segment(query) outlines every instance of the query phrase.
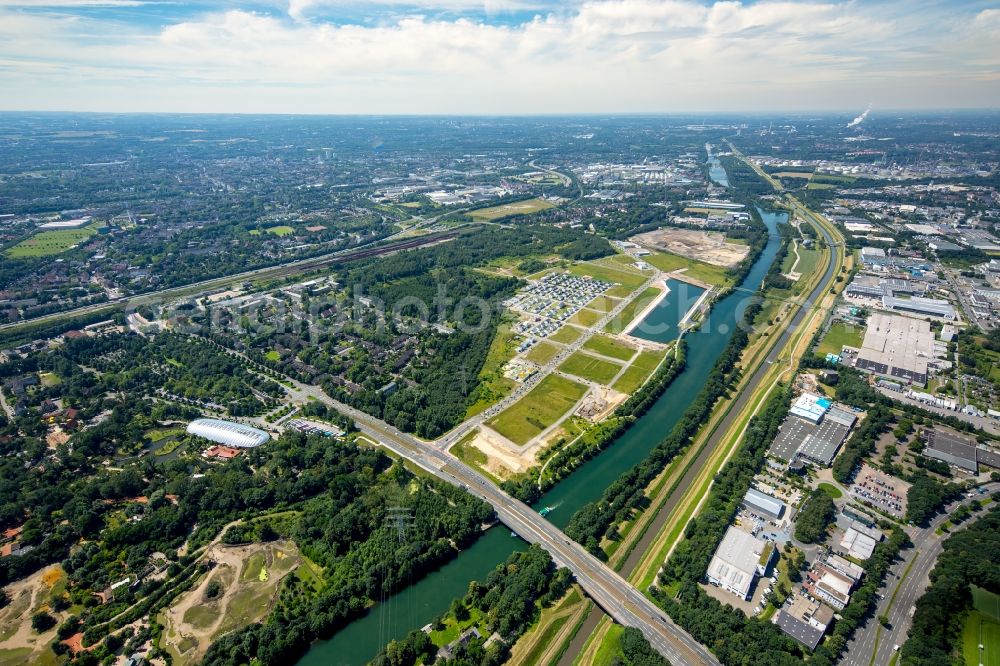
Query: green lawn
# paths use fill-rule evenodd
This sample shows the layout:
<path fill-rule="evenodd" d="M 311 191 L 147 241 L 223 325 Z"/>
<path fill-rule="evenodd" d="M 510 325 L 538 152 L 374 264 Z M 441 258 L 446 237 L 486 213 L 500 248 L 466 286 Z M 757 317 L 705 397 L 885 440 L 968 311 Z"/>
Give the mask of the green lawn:
<path fill-rule="evenodd" d="M 588 341 L 583 344 L 584 348 L 595 352 L 602 355 L 624 361 L 628 361 L 635 353 L 635 349 L 617 340 L 601 335 L 594 335 Z"/>
<path fill-rule="evenodd" d="M 840 354 L 843 346 L 847 346 L 860 347 L 863 340 L 863 330 L 859 328 L 843 322 L 834 322 L 825 336 L 817 347 L 817 354 L 824 355 L 828 353 Z"/>
<path fill-rule="evenodd" d="M 295 229 L 293 227 L 285 225 L 277 225 L 279 226 L 270 227 L 265 230 L 268 233 L 281 237 L 289 235 L 294 233 Z"/>
<path fill-rule="evenodd" d="M 527 214 L 533 213 L 553 207 L 553 204 L 538 198 L 525 200 L 486 208 L 474 210 L 466 214 L 476 220 L 480 220 L 491 221 L 514 215 Z"/>
<path fill-rule="evenodd" d="M 553 359 L 561 349 L 555 345 L 544 341 L 540 341 L 525 354 L 525 358 L 539 365 L 544 365 Z"/>
<path fill-rule="evenodd" d="M 65 229 L 42 231 L 10 248 L 6 252 L 7 256 L 13 259 L 50 256 L 57 255 L 67 251 L 98 232 L 93 224 L 77 229 Z"/>
<path fill-rule="evenodd" d="M 609 322 L 605 328 L 605 332 L 614 333 L 621 333 L 632 321 L 643 310 L 661 293 L 661 290 L 655 287 L 648 287 L 625 306 L 620 313 Z"/>
<path fill-rule="evenodd" d="M 272 349 L 267 351 L 264 355 L 267 360 L 274 362 L 279 362 L 281 359 L 280 353 L 277 351 Z"/>
<path fill-rule="evenodd" d="M 524 444 L 551 425 L 558 421 L 585 393 L 587 388 L 583 385 L 553 374 L 548 376 L 518 402 L 487 423 L 489 426 L 515 443 Z"/>
<path fill-rule="evenodd" d="M 602 384 L 608 385 L 621 370 L 622 366 L 581 352 L 576 352 L 558 367 L 561 371 Z"/>
<path fill-rule="evenodd" d="M 612 388 L 623 393 L 631 394 L 641 386 L 652 373 L 659 363 L 662 357 L 662 353 L 652 352 L 642 352 L 614 384 Z"/>
<path fill-rule="evenodd" d="M 61 379 L 55 374 L 51 372 L 42 372 L 38 374 L 42 386 L 46 387 L 50 387 L 55 386 L 61 383 Z"/>
<path fill-rule="evenodd" d="M 581 329 L 568 325 L 564 325 L 564 326 L 548 337 L 550 338 L 548 339 L 565 344 L 571 344 L 581 337 L 583 333 Z"/>
<path fill-rule="evenodd" d="M 667 252 L 658 252 L 642 258 L 648 263 L 663 271 L 667 272 L 684 269 L 683 274 L 703 282 L 716 286 L 729 285 L 731 281 L 727 274 L 727 269 L 722 267 L 713 265 Z"/>
<path fill-rule="evenodd" d="M 823 490 L 834 499 L 839 499 L 843 494 L 841 490 L 835 486 L 828 483 L 822 482 L 818 484 L 819 488 Z"/>
<path fill-rule="evenodd" d="M 573 324 L 577 324 L 588 328 L 594 326 L 604 315 L 598 312 L 584 308 L 580 310 L 571 317 L 568 322 Z"/>
<path fill-rule="evenodd" d="M 586 307 L 604 313 L 611 311 L 619 303 L 620 299 L 615 299 L 603 294 L 596 297 L 587 303 Z"/>
<path fill-rule="evenodd" d="M 583 262 L 572 265 L 568 270 L 571 274 L 590 277 L 612 283 L 616 283 L 627 290 L 624 295 L 637 288 L 647 280 L 648 276 L 637 272 L 633 272 L 622 267 L 617 267 L 590 262 Z M 610 289 L 606 294 L 617 298 L 618 293 L 614 293 Z"/>
<path fill-rule="evenodd" d="M 1000 623 L 980 611 L 971 611 L 966 618 L 962 633 L 962 647 L 965 664 L 969 666 L 1000 666 Z M 981 643 L 984 647 L 981 656 L 978 648 Z"/>
<path fill-rule="evenodd" d="M 630 394 L 640 387 L 649 375 L 649 371 L 634 366 L 630 366 L 611 387 L 612 388 L 623 393 Z"/>

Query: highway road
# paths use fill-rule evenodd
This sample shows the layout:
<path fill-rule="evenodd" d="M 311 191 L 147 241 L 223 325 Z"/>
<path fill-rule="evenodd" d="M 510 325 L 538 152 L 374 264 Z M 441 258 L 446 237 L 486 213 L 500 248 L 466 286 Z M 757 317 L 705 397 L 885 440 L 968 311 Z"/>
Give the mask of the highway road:
<path fill-rule="evenodd" d="M 579 585 L 609 616 L 622 625 L 638 628 L 657 651 L 677 666 L 720 665 L 711 652 L 670 620 L 662 610 L 614 571 L 575 542 L 529 506 L 511 497 L 481 474 L 441 449 L 436 443 L 421 440 L 367 414 L 329 397 L 321 388 L 289 378 L 291 398 L 304 402 L 313 399 L 324 403 L 355 421 L 363 434 L 442 480 L 462 488 L 492 505 L 499 519 L 527 542 L 539 545 L 549 552 L 556 564 L 570 569 Z M 232 355 L 244 356 L 230 349 Z"/>
<path fill-rule="evenodd" d="M 888 664 L 891 660 L 895 646 L 903 644 L 909 631 L 912 620 L 911 614 L 917 600 L 929 585 L 929 575 L 943 549 L 943 543 L 950 534 L 937 535 L 936 531 L 959 505 L 970 503 L 973 498 L 965 497 L 951 504 L 925 529 L 911 528 L 907 531 L 914 545 L 904 553 L 903 558 L 890 568 L 890 581 L 899 581 L 892 585 L 886 585 L 884 598 L 880 600 L 876 611 L 870 615 L 865 624 L 856 630 L 840 662 L 840 666 L 869 666 L 873 664 Z M 989 483 L 984 486 L 989 494 L 1000 489 L 1000 483 Z M 889 620 L 889 628 L 882 627 L 876 618 L 885 614 Z M 963 529 L 975 521 L 975 517 L 967 520 L 954 530 Z"/>

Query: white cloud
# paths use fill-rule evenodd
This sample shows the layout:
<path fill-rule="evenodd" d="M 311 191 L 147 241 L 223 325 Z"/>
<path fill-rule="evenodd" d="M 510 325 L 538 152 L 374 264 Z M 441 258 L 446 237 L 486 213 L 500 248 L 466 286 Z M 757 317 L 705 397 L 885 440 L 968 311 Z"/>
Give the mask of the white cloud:
<path fill-rule="evenodd" d="M 409 17 L 368 25 L 343 25 L 235 10 L 175 22 L 153 32 L 123 31 L 83 17 L 33 15 L 0 9 L 0 80 L 20 108 L 76 108 L 83 102 L 90 108 L 133 110 L 191 110 L 410 113 L 737 110 L 777 108 L 862 107 L 872 100 L 876 106 L 1000 105 L 1000 91 L 980 84 L 990 64 L 998 61 L 1000 39 L 985 39 L 1000 29 L 1000 11 L 987 10 L 974 15 L 925 16 L 901 11 L 906 5 L 867 7 L 857 2 L 717 2 L 707 5 L 687 0 L 590 0 L 571 9 L 541 15 L 515 26 L 473 20 Z M 293 0 L 288 13 L 306 18 L 311 0 Z M 472 5 L 471 0 L 440 0 L 444 3 Z M 942 98 L 943 88 L 956 97 Z"/>

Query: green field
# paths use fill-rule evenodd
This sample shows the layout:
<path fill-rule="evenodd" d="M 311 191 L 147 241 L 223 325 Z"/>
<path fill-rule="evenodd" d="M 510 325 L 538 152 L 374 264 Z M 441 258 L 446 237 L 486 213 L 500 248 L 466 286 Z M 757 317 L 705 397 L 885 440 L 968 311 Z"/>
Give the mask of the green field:
<path fill-rule="evenodd" d="M 649 287 L 642 292 L 625 306 L 621 312 L 609 322 L 605 328 L 605 332 L 617 334 L 625 330 L 635 317 L 653 301 L 662 291 L 655 287 Z"/>
<path fill-rule="evenodd" d="M 602 355 L 623 361 L 628 361 L 635 353 L 635 349 L 617 340 L 599 334 L 593 336 L 583 344 L 584 348 Z"/>
<path fill-rule="evenodd" d="M 614 384 L 612 388 L 623 393 L 630 394 L 640 387 L 658 366 L 664 354 L 663 352 L 642 351 Z"/>
<path fill-rule="evenodd" d="M 605 385 L 609 384 L 623 367 L 619 365 L 591 356 L 582 352 L 576 352 L 560 365 L 559 369 L 564 372 Z"/>
<path fill-rule="evenodd" d="M 548 339 L 565 344 L 571 344 L 581 337 L 583 333 L 582 330 L 573 326 L 565 325 L 564 326 L 548 337 L 550 338 Z"/>
<path fill-rule="evenodd" d="M 264 355 L 268 361 L 277 362 L 281 360 L 280 353 L 276 350 L 271 349 L 267 351 Z"/>
<path fill-rule="evenodd" d="M 270 227 L 265 230 L 268 233 L 281 237 L 289 235 L 294 233 L 295 229 L 293 227 L 285 225 L 280 225 L 278 226 Z"/>
<path fill-rule="evenodd" d="M 478 221 L 491 221 L 514 215 L 528 214 L 533 213 L 553 207 L 554 205 L 540 198 L 536 198 L 502 205 L 474 210 L 466 214 Z"/>
<path fill-rule="evenodd" d="M 823 490 L 834 499 L 838 499 L 843 496 L 843 492 L 835 486 L 829 483 L 822 482 L 818 484 L 819 488 Z"/>
<path fill-rule="evenodd" d="M 602 294 L 596 297 L 586 304 L 586 308 L 593 309 L 605 313 L 609 312 L 618 304 L 619 300 L 607 296 Z"/>
<path fill-rule="evenodd" d="M 817 353 L 825 356 L 827 353 L 840 354 L 843 346 L 847 346 L 860 347 L 863 339 L 863 331 L 859 328 L 843 322 L 834 322 L 825 336 L 817 347 Z"/>
<path fill-rule="evenodd" d="M 617 267 L 600 264 L 593 262 L 584 262 L 572 265 L 568 270 L 571 274 L 590 277 L 612 283 L 616 283 L 626 290 L 622 296 L 626 295 L 641 285 L 647 280 L 648 276 L 631 270 L 627 270 L 623 267 Z M 604 293 L 613 297 L 619 297 L 620 292 L 612 289 Z"/>
<path fill-rule="evenodd" d="M 544 341 L 541 341 L 529 350 L 525 355 L 526 359 L 540 365 L 544 365 L 553 359 L 561 349 L 555 345 Z"/>
<path fill-rule="evenodd" d="M 969 666 L 1000 666 L 1000 623 L 980 611 L 971 611 L 966 618 L 963 626 L 962 637 L 962 647 L 965 664 Z M 980 655 L 979 645 L 984 645 Z"/>
<path fill-rule="evenodd" d="M 584 308 L 575 313 L 572 317 L 567 320 L 569 323 L 576 324 L 589 328 L 598 323 L 604 315 L 604 314 Z"/>
<path fill-rule="evenodd" d="M 504 322 L 499 326 L 492 342 L 482 369 L 479 374 L 479 384 L 473 393 L 474 400 L 467 410 L 466 419 L 481 412 L 507 395 L 517 383 L 503 376 L 503 368 L 516 354 L 518 338 L 513 334 L 510 323 Z"/>
<path fill-rule="evenodd" d="M 523 445 L 561 418 L 586 392 L 586 386 L 553 374 L 548 376 L 518 402 L 487 423 L 490 427 L 517 444 Z"/>
<path fill-rule="evenodd" d="M 683 274 L 714 286 L 721 286 L 730 284 L 732 279 L 727 276 L 727 269 L 677 255 L 666 252 L 659 252 L 642 258 L 648 263 L 663 271 L 667 272 L 684 269 Z"/>
<path fill-rule="evenodd" d="M 97 232 L 93 224 L 79 229 L 63 229 L 40 232 L 10 248 L 6 252 L 7 256 L 14 259 L 50 256 L 57 255 L 67 251 L 86 240 Z"/>

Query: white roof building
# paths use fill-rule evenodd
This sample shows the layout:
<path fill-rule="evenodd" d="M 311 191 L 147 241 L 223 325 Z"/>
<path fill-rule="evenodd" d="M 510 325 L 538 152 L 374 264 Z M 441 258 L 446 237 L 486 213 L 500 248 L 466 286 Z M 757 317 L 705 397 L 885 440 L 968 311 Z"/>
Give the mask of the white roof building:
<path fill-rule="evenodd" d="M 186 429 L 188 434 L 199 436 L 222 445 L 240 448 L 254 448 L 270 441 L 270 435 L 262 430 L 241 424 L 217 419 L 201 418 L 191 422 Z"/>
<path fill-rule="evenodd" d="M 815 424 L 819 422 L 832 404 L 831 400 L 809 393 L 802 393 L 796 400 L 790 409 L 790 413 L 811 422 Z"/>
<path fill-rule="evenodd" d="M 724 589 L 743 599 L 749 598 L 750 590 L 757 575 L 765 573 L 775 552 L 772 544 L 738 528 L 730 526 L 711 561 L 707 573 L 708 582 Z"/>

